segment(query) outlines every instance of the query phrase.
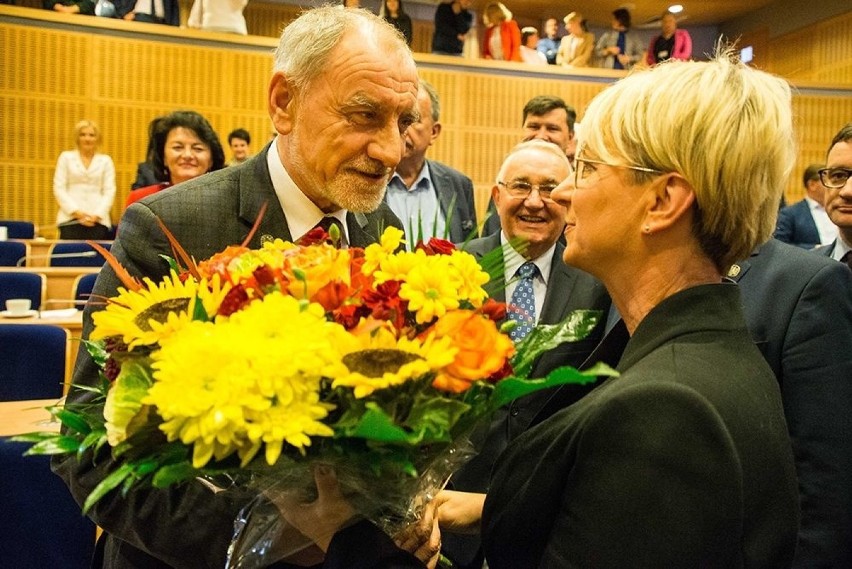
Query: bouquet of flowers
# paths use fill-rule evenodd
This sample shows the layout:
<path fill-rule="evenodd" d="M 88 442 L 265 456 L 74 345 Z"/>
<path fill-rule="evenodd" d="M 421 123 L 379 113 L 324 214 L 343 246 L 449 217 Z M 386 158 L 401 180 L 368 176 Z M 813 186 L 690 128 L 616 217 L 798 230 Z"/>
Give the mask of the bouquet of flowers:
<path fill-rule="evenodd" d="M 136 281 L 116 267 L 126 287 L 93 316 L 94 328 L 86 345 L 104 371 L 95 404 L 59 407 L 51 410 L 65 426 L 62 433 L 35 433 L 18 438 L 34 443 L 30 454 L 75 453 L 108 445 L 117 466 L 88 497 L 84 510 L 111 491 L 127 492 L 136 485 L 167 487 L 200 479 L 217 489 L 253 487 L 267 504 L 277 489 L 300 492 L 304 501 L 311 501 L 311 468 L 319 463 L 334 468 L 347 496 L 361 513 L 387 528 L 411 515 L 412 500 L 438 490 L 464 457 L 458 444 L 489 412 L 526 393 L 567 382 L 588 382 L 612 371 L 600 366 L 583 373 L 565 367 L 540 380 L 526 379 L 533 361 L 545 349 L 586 336 L 599 315 L 578 311 L 560 326 L 538 327 L 517 347 L 497 325 L 507 308 L 488 299 L 482 287 L 490 278 L 472 256 L 436 239 L 409 252 L 399 250 L 404 236 L 397 228 L 386 228 L 379 243 L 361 248 L 339 249 L 328 243 L 338 237 L 333 227 L 331 236 L 317 228 L 296 244 L 277 240 L 257 250 L 234 246 L 197 264 L 177 246 L 171 273 L 163 282 Z M 230 566 L 245 567 L 267 562 L 271 549 L 290 552 L 302 546 L 272 546 L 284 523 L 278 511 L 258 508 L 248 512 L 232 546 Z"/>

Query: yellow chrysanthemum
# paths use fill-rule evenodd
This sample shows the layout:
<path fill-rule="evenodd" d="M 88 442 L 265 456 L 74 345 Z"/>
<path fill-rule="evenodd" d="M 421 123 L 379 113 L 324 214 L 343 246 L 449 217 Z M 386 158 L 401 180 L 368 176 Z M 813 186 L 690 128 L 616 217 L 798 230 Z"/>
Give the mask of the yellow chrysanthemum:
<path fill-rule="evenodd" d="M 365 262 L 363 266 L 363 272 L 366 274 L 371 274 L 382 264 L 383 260 L 392 255 L 405 242 L 404 233 L 400 229 L 390 226 L 385 229 L 380 239 L 380 243 L 372 244 L 366 247 L 364 252 L 365 258 Z"/>
<path fill-rule="evenodd" d="M 377 390 L 395 386 L 437 371 L 453 362 L 457 351 L 449 338 L 436 339 L 430 334 L 425 341 L 403 337 L 398 339 L 389 327 L 381 327 L 368 334 L 358 337 L 360 345 L 343 357 L 343 362 L 348 369 L 348 373 L 337 377 L 333 383 L 334 387 L 342 386 L 354 388 L 355 398 L 362 398 L 368 396 Z"/>
<path fill-rule="evenodd" d="M 334 433 L 322 420 L 333 406 L 319 401 L 320 378 L 340 376 L 349 371 L 341 362 L 340 348 L 349 346 L 352 337 L 340 326 L 326 321 L 322 308 L 314 304 L 306 306 L 295 299 L 275 292 L 216 324 L 196 322 L 164 340 L 159 351 L 153 354 L 154 383 L 143 402 L 157 407 L 164 421 L 160 428 L 170 439 L 193 445 L 193 465 L 203 468 L 212 458 L 221 459 L 236 451 L 245 465 L 265 444 L 265 459 L 271 465 L 277 460 L 285 443 L 303 451 L 315 436 L 330 436 Z"/>
<path fill-rule="evenodd" d="M 182 282 L 174 271 L 170 275 L 158 284 L 147 278 L 143 279 L 143 287 L 137 291 L 128 291 L 123 288 L 118 288 L 119 296 L 112 298 L 104 310 L 93 314 L 94 328 L 90 337 L 95 340 L 116 336 L 121 336 L 124 342 L 131 348 L 141 345 L 149 345 L 157 343 L 165 337 L 186 326 L 194 314 L 196 298 L 200 299 L 208 314 L 214 314 L 231 285 L 222 286 L 217 275 L 209 283 L 205 280 L 198 282 L 191 278 Z"/>
<path fill-rule="evenodd" d="M 460 296 L 459 292 L 463 285 L 457 271 L 451 270 L 451 264 L 448 256 L 442 255 L 428 256 L 424 255 L 420 262 L 410 270 L 400 289 L 399 297 L 409 301 L 408 307 L 410 311 L 415 312 L 417 323 L 427 323 L 451 310 L 459 307 Z"/>
<path fill-rule="evenodd" d="M 470 301 L 474 307 L 479 307 L 488 296 L 488 294 L 483 287 L 490 279 L 488 273 L 483 270 L 473 255 L 466 252 L 460 251 L 454 251 L 449 258 L 454 271 L 458 274 L 462 284 L 459 290 L 459 296 Z"/>

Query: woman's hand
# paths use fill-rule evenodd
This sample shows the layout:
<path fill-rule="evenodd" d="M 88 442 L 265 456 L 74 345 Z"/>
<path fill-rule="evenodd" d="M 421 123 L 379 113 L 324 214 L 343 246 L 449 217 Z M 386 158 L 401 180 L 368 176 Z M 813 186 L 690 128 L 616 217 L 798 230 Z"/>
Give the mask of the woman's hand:
<path fill-rule="evenodd" d="M 312 540 L 323 552 L 327 551 L 329 545 L 335 533 L 346 526 L 356 513 L 342 493 L 334 469 L 327 465 L 316 465 L 313 471 L 317 492 L 317 499 L 309 503 L 300 502 L 296 493 L 282 493 L 270 496 L 285 520 L 305 536 Z"/>
<path fill-rule="evenodd" d="M 439 525 L 443 530 L 462 534 L 478 534 L 480 530 L 482 511 L 486 494 L 444 490 L 438 493 L 432 503 L 436 509 Z"/>

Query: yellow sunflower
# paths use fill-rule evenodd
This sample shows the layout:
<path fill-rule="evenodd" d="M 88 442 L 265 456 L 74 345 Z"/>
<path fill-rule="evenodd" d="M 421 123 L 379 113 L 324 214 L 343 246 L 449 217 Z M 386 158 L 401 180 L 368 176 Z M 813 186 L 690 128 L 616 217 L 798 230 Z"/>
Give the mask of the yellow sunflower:
<path fill-rule="evenodd" d="M 196 299 L 200 299 L 207 313 L 214 314 L 231 285 L 222 286 L 218 274 L 210 280 L 197 281 L 189 277 L 183 283 L 174 271 L 170 275 L 157 284 L 148 278 L 143 279 L 143 287 L 137 291 L 129 291 L 120 287 L 118 296 L 111 298 L 105 309 L 93 314 L 94 328 L 90 337 L 95 340 L 116 336 L 121 336 L 123 340 L 131 349 L 137 346 L 155 344 L 173 332 L 183 327 L 191 320 L 195 310 Z"/>
<path fill-rule="evenodd" d="M 343 356 L 342 362 L 348 369 L 348 373 L 338 376 L 333 383 L 333 387 L 341 386 L 354 388 L 354 394 L 357 399 L 368 396 L 377 390 L 395 386 L 437 371 L 453 362 L 457 351 L 449 337 L 437 339 L 431 334 L 424 340 L 401 338 L 397 339 L 393 331 L 387 327 L 381 327 L 370 333 L 357 337 L 358 343 L 353 350 Z"/>

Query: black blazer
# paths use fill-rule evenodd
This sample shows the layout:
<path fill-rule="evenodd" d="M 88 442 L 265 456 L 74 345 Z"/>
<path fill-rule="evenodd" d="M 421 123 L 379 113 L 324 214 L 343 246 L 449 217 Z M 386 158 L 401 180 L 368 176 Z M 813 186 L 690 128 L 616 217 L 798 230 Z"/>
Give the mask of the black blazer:
<path fill-rule="evenodd" d="M 809 204 L 804 199 L 794 204 L 779 210 L 774 237 L 780 241 L 806 249 L 811 249 L 820 244 L 818 229 L 811 213 Z"/>
<path fill-rule="evenodd" d="M 786 419 L 796 458 L 802 513 L 795 567 L 852 567 L 852 273 L 844 264 L 771 239 L 752 254 L 750 258 L 733 266 L 729 274 L 740 286 L 745 316 L 751 335 L 775 374 L 781 390 Z"/>
<path fill-rule="evenodd" d="M 242 164 L 207 174 L 140 200 L 126 210 L 111 252 L 132 275 L 156 280 L 168 273 L 168 267 L 159 254 L 170 255 L 170 245 L 155 222 L 160 218 L 195 260 L 202 260 L 230 245 L 241 243 L 252 227 L 263 204 L 268 202 L 268 209 L 249 246 L 257 249 L 263 236 L 291 239 L 288 224 L 274 190 L 263 151 Z M 112 569 L 186 567 L 223 568 L 235 517 L 250 497 L 235 491 L 213 493 L 200 483 L 194 482 L 168 490 L 138 489 L 121 498 L 119 491 L 109 494 L 90 510 L 89 515 L 105 532 L 103 567 Z M 109 461 L 107 449 L 102 449 L 96 466 L 92 466 L 92 456 L 88 453 L 79 464 L 75 456 L 59 456 L 53 460 L 52 469 L 65 480 L 78 503 L 82 504 L 97 482 L 103 479 Z M 381 229 L 390 225 L 401 228 L 401 224 L 385 204 L 381 204 L 377 212 L 366 214 L 348 212 L 347 221 L 350 244 L 361 247 L 378 241 Z M 95 385 L 98 381 L 98 370 L 86 351 L 80 350 L 73 376 L 73 385 Z M 93 294 L 113 297 L 120 282 L 107 264 L 99 274 Z M 83 338 L 87 338 L 92 330 L 92 311 L 98 307 L 90 302 L 84 312 Z M 72 388 L 67 401 L 78 402 L 90 399 L 91 393 Z"/>
<path fill-rule="evenodd" d="M 482 527 L 486 558 L 491 569 L 550 567 L 735 567 L 784 568 L 792 562 L 796 539 L 798 504 L 795 471 L 777 382 L 749 336 L 742 314 L 738 289 L 732 285 L 704 285 L 685 290 L 663 301 L 642 321 L 629 342 L 618 368 L 622 376 L 608 380 L 587 396 L 515 439 L 497 462 L 483 512 Z"/>
<path fill-rule="evenodd" d="M 531 377 L 542 377 L 554 369 L 566 365 L 581 367 L 600 341 L 604 326 L 604 319 L 611 302 L 603 284 L 584 271 L 566 265 L 562 260 L 563 244 L 556 242 L 546 294 L 539 323 L 550 324 L 561 322 L 571 311 L 581 309 L 601 310 L 603 318 L 589 336 L 580 342 L 563 344 L 542 355 L 532 368 Z M 478 453 L 453 475 L 451 482 L 452 489 L 484 493 L 488 488 L 492 467 L 509 442 L 528 428 L 532 420 L 556 391 L 549 389 L 525 396 L 496 411 L 490 423 L 471 437 Z M 478 537 L 446 534 L 442 537 L 443 549 L 449 558 L 462 567 L 481 566 L 481 554 Z M 469 242 L 466 249 L 478 258 L 495 249 L 500 248 L 500 233 Z M 567 405 L 581 398 L 592 389 L 593 385 L 566 385 L 559 389 L 562 403 Z M 501 278 L 485 286 L 491 298 L 505 303 L 505 281 Z"/>

